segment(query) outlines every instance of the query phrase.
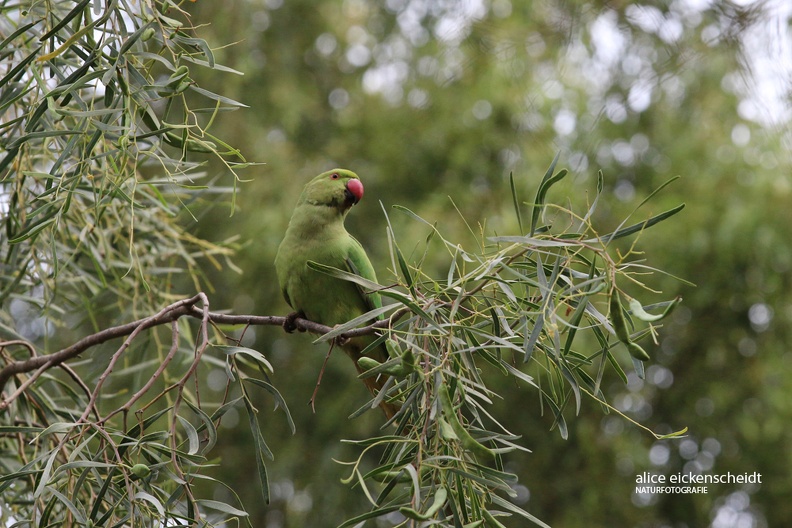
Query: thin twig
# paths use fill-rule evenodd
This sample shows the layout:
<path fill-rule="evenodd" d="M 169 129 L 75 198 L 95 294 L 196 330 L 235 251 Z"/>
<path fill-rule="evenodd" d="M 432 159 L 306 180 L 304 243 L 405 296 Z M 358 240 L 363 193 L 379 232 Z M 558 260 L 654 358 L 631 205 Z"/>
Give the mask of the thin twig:
<path fill-rule="evenodd" d="M 46 361 L 30 376 L 10 395 L 8 397 L 4 397 L 3 401 L 0 401 L 0 410 L 4 409 L 20 395 L 27 390 L 27 388 L 37 380 L 39 376 L 55 365 L 52 361 Z M 37 356 L 40 357 L 47 357 L 45 356 Z"/>
<path fill-rule="evenodd" d="M 113 370 L 117 362 L 137 335 L 145 329 L 156 325 L 158 320 L 162 318 L 170 312 L 184 306 L 191 306 L 199 299 L 202 294 L 198 294 L 192 298 L 179 301 L 164 308 L 155 315 L 141 321 L 139 325 L 130 332 L 128 337 L 111 358 L 110 362 L 99 378 L 97 382 L 86 410 L 83 414 L 79 421 L 81 422 L 86 420 L 91 408 L 95 405 L 104 382 Z"/>
<path fill-rule="evenodd" d="M 315 415 L 315 404 L 316 398 L 323 376 L 325 369 L 336 342 L 335 338 L 331 342 L 330 346 L 322 364 L 314 390 L 311 397 L 309 401 L 312 411 Z"/>
<path fill-rule="evenodd" d="M 178 340 L 178 325 L 176 321 L 172 321 L 172 345 L 168 353 L 152 376 L 139 391 L 134 394 L 124 405 L 113 411 L 104 418 L 100 420 L 101 424 L 107 422 L 111 417 L 120 412 L 128 412 L 134 404 L 145 394 L 161 375 L 165 369 L 171 362 L 178 350 L 179 341 Z"/>
<path fill-rule="evenodd" d="M 208 334 L 208 328 L 210 320 L 209 304 L 208 299 L 205 294 L 201 292 L 196 297 L 200 299 L 202 304 L 201 317 L 201 324 L 200 328 L 201 332 L 201 341 L 196 350 L 194 359 L 190 367 L 179 382 L 179 385 L 183 386 L 192 376 L 197 369 L 203 354 L 210 342 Z"/>
<path fill-rule="evenodd" d="M 208 306 L 208 298 L 202 293 L 198 295 L 202 298 L 203 307 L 202 312 L 201 333 L 201 342 L 197 345 L 192 363 L 186 372 L 179 381 L 167 387 L 148 404 L 144 408 L 148 408 L 151 404 L 162 396 L 174 389 L 178 389 L 176 402 L 181 400 L 185 385 L 194 374 L 197 369 L 203 354 L 210 344 L 208 334 L 209 315 Z"/>
<path fill-rule="evenodd" d="M 91 392 L 88 386 L 72 368 L 65 364 L 60 364 L 59 367 L 67 373 L 72 379 L 83 391 L 86 395 L 90 399 Z M 96 408 L 94 410 L 95 416 L 97 420 L 101 419 Z"/>
<path fill-rule="evenodd" d="M 18 345 L 27 348 L 29 352 L 31 357 L 36 357 L 37 353 L 33 344 L 27 341 L 23 340 L 11 340 L 5 341 L 0 342 L 0 349 L 10 346 Z"/>

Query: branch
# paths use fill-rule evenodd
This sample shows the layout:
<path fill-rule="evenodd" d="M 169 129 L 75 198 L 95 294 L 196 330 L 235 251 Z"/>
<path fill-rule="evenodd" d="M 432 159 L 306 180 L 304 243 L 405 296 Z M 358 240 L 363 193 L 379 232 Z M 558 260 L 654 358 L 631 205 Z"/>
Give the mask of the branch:
<path fill-rule="evenodd" d="M 206 311 L 196 305 L 206 298 L 202 292 L 193 297 L 179 301 L 168 306 L 155 315 L 125 324 L 109 328 L 83 338 L 68 347 L 48 355 L 35 355 L 32 345 L 23 343 L 31 352 L 31 357 L 25 360 L 13 361 L 0 370 L 0 391 L 4 388 L 9 379 L 18 374 L 36 371 L 14 393 L 0 401 L 0 410 L 3 410 L 46 370 L 71 360 L 90 348 L 121 337 L 134 336 L 147 329 L 171 323 L 185 316 L 211 322 L 215 324 L 268 326 L 283 326 L 288 318 L 280 316 L 237 315 Z M 353 329 L 343 334 L 338 338 L 350 338 L 370 334 L 387 327 L 409 310 L 403 309 L 398 311 L 388 320 L 381 320 L 367 326 Z M 292 321 L 297 329 L 321 335 L 329 332 L 334 328 L 299 317 Z M 124 350 L 131 339 L 128 339 L 119 351 Z"/>

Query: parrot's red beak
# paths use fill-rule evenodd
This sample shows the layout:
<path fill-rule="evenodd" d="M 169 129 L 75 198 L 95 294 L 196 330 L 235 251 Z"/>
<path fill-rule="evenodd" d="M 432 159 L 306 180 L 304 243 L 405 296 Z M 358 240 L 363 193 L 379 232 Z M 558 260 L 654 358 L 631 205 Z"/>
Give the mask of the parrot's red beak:
<path fill-rule="evenodd" d="M 362 184 L 360 180 L 356 179 L 350 179 L 346 185 L 346 192 L 348 200 L 352 202 L 353 204 L 357 204 L 362 198 L 364 193 L 364 189 Z"/>

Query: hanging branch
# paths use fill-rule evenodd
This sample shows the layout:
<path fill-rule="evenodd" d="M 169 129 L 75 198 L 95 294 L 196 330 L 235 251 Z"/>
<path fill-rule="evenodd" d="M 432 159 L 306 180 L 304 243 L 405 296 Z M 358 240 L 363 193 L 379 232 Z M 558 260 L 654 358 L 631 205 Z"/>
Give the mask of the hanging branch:
<path fill-rule="evenodd" d="M 115 363 L 131 343 L 133 339 L 143 331 L 153 327 L 168 324 L 186 316 L 217 324 L 267 326 L 283 326 L 289 317 L 277 316 L 235 315 L 208 311 L 208 299 L 204 293 L 199 293 L 193 297 L 176 302 L 164 308 L 155 315 L 135 321 L 103 330 L 85 337 L 68 347 L 53 353 L 44 355 L 37 355 L 32 344 L 20 340 L 0 342 L 0 347 L 19 345 L 26 347 L 31 353 L 31 357 L 25 360 L 13 361 L 0 370 L 0 389 L 2 389 L 10 378 L 18 374 L 33 372 L 14 392 L 0 402 L 0 410 L 5 409 L 39 377 L 49 369 L 58 366 L 78 356 L 90 348 L 121 337 L 128 337 L 113 357 L 110 364 L 100 378 L 92 395 L 91 403 L 93 403 L 103 382 L 112 370 Z M 373 333 L 388 326 L 400 314 L 396 313 L 390 320 L 384 320 L 345 332 L 337 337 L 343 339 Z M 329 333 L 333 328 L 297 316 L 293 321 L 294 327 L 301 331 L 306 331 L 319 335 Z M 202 332 L 208 331 L 205 323 Z M 170 353 L 165 363 L 174 355 Z M 94 406 L 90 404 L 86 412 Z M 188 374 L 195 370 L 193 366 Z M 203 308 L 195 305 L 203 304 Z"/>

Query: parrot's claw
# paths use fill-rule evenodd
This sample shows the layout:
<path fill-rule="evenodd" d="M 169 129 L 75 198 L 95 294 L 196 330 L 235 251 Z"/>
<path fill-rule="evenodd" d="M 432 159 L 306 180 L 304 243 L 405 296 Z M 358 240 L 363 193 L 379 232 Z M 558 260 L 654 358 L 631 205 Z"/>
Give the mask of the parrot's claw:
<path fill-rule="evenodd" d="M 284 331 L 288 333 L 292 333 L 296 330 L 302 331 L 303 333 L 304 329 L 298 328 L 295 322 L 296 318 L 304 318 L 303 314 L 299 312 L 292 312 L 286 316 L 283 323 L 283 327 Z"/>

